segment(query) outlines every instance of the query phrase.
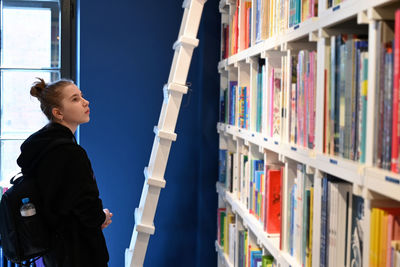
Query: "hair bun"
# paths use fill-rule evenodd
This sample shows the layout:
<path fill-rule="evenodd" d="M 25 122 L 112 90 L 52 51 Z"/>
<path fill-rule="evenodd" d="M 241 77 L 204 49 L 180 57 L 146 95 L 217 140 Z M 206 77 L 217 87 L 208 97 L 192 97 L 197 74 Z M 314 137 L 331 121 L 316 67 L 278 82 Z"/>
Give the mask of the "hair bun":
<path fill-rule="evenodd" d="M 42 78 L 38 78 L 37 77 L 38 81 L 34 82 L 31 88 L 30 93 L 33 96 L 37 98 L 40 98 L 43 92 L 47 85 L 43 79 Z"/>

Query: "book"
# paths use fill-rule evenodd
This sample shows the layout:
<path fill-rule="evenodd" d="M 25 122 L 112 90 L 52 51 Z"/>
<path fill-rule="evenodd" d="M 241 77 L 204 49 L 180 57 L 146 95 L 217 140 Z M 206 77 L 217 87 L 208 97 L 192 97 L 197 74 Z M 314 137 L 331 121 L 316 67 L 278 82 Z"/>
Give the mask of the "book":
<path fill-rule="evenodd" d="M 218 237 L 217 235 L 219 245 L 222 247 L 224 247 L 225 240 L 224 229 L 226 213 L 226 208 L 219 208 L 217 212 L 218 220 Z"/>
<path fill-rule="evenodd" d="M 268 170 L 267 174 L 266 197 L 266 214 L 267 216 L 265 229 L 267 233 L 272 234 L 279 234 L 281 225 L 281 204 L 280 200 L 281 194 L 280 196 L 281 190 L 281 170 Z"/>
<path fill-rule="evenodd" d="M 394 45 L 394 69 L 393 92 L 393 108 L 392 133 L 392 137 L 391 170 L 394 172 L 399 173 L 399 164 L 400 160 L 399 151 L 399 144 L 400 132 L 399 134 L 400 129 L 399 124 L 400 118 L 398 110 L 399 110 L 399 103 L 400 95 L 399 90 L 400 84 L 399 79 L 400 81 L 400 10 L 398 9 L 395 13 L 395 22 Z"/>
<path fill-rule="evenodd" d="M 352 204 L 352 212 L 351 233 L 350 231 L 351 239 L 351 243 L 350 258 L 351 266 L 358 267 L 362 267 L 363 255 L 363 248 L 364 232 L 363 225 L 365 213 L 364 212 L 364 200 L 361 196 L 353 195 Z"/>
<path fill-rule="evenodd" d="M 226 178 L 227 164 L 227 150 L 223 149 L 220 149 L 219 152 L 219 173 L 218 178 L 219 182 L 224 183 L 228 180 Z"/>

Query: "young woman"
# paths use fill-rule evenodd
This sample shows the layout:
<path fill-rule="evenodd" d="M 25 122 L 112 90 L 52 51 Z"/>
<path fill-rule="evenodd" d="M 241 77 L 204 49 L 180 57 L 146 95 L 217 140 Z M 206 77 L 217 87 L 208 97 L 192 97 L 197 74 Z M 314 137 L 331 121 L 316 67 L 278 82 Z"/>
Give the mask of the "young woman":
<path fill-rule="evenodd" d="M 100 267 L 107 266 L 109 256 L 102 230 L 108 226 L 111 222 L 112 213 L 103 208 L 95 178 L 90 161 L 84 149 L 77 144 L 74 134 L 79 124 L 90 122 L 89 102 L 85 99 L 77 86 L 71 80 L 60 80 L 47 84 L 40 78 L 32 85 L 30 93 L 39 100 L 42 111 L 50 121 L 46 126 L 30 136 L 21 146 L 21 154 L 17 161 L 23 172 L 29 171 L 33 172 L 42 200 L 42 214 L 48 224 L 56 233 L 51 250 L 43 259 L 46 267 Z M 31 164 L 44 148 L 56 140 L 71 140 L 57 146 L 47 152 L 36 166 L 31 166 Z"/>

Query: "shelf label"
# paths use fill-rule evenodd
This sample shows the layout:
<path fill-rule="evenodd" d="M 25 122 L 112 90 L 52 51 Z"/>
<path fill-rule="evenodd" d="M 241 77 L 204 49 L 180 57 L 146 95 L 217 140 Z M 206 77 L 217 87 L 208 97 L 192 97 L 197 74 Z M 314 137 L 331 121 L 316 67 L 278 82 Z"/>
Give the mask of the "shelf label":
<path fill-rule="evenodd" d="M 275 141 L 274 143 L 275 145 L 279 145 L 278 141 Z"/>
<path fill-rule="evenodd" d="M 268 139 L 266 138 L 264 138 L 264 141 L 268 142 Z"/>
<path fill-rule="evenodd" d="M 400 180 L 392 177 L 386 176 L 385 179 L 386 181 L 391 182 L 396 184 L 400 184 Z"/>
<path fill-rule="evenodd" d="M 300 29 L 299 28 L 299 26 L 301 25 L 298 24 L 294 26 L 294 30 Z"/>
<path fill-rule="evenodd" d="M 252 138 L 253 137 L 256 135 L 252 134 Z"/>
<path fill-rule="evenodd" d="M 334 12 L 340 9 L 340 5 L 336 5 L 338 6 L 333 7 L 333 12 Z"/>
<path fill-rule="evenodd" d="M 291 147 L 292 152 L 293 151 L 297 151 L 297 148 L 295 147 Z"/>
<path fill-rule="evenodd" d="M 330 158 L 330 163 L 337 165 L 338 164 L 337 160 L 331 159 Z"/>
<path fill-rule="evenodd" d="M 241 132 L 241 129 L 237 130 L 240 132 Z"/>

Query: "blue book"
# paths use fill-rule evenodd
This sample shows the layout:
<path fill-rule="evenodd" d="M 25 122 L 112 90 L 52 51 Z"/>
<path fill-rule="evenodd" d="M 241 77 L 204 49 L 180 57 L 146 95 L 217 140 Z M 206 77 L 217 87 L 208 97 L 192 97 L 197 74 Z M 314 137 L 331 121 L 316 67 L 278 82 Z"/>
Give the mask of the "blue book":
<path fill-rule="evenodd" d="M 219 177 L 218 175 L 219 182 L 224 183 L 226 182 L 226 167 L 227 157 L 227 150 L 221 149 L 219 151 Z"/>
<path fill-rule="evenodd" d="M 350 258 L 350 262 L 354 262 L 354 266 L 361 267 L 362 265 L 363 238 L 362 222 L 364 218 L 364 199 L 361 197 L 353 194 L 352 199 L 352 208 L 351 231 L 351 241 Z"/>
<path fill-rule="evenodd" d="M 328 194 L 328 179 L 329 178 L 325 177 L 322 180 L 322 191 L 321 212 L 321 224 L 320 251 L 320 266 L 323 267 L 327 266 L 326 261 L 326 252 L 328 248 L 327 243 L 327 216 Z"/>
<path fill-rule="evenodd" d="M 256 0 L 256 30 L 255 39 L 256 43 L 260 41 L 261 41 L 261 7 L 261 0 Z M 251 30 L 251 27 L 250 28 Z"/>
<path fill-rule="evenodd" d="M 253 267 L 257 267 L 257 261 L 261 261 L 262 255 L 262 251 L 257 251 L 258 250 L 254 251 L 250 251 L 250 266 Z"/>
<path fill-rule="evenodd" d="M 295 201 L 296 184 L 294 184 L 291 191 L 290 196 L 290 204 L 291 202 L 290 209 L 290 228 L 289 243 L 290 255 L 294 256 L 293 255 L 294 251 L 293 237 L 294 233 L 294 215 Z"/>

